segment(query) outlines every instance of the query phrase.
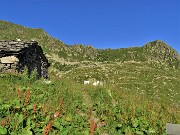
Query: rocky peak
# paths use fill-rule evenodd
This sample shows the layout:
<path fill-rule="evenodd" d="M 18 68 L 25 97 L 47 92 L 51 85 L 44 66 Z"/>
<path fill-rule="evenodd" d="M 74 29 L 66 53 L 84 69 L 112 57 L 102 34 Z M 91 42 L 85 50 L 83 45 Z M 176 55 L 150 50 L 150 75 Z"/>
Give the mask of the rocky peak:
<path fill-rule="evenodd" d="M 144 45 L 143 48 L 145 51 L 153 55 L 155 54 L 158 55 L 163 55 L 161 54 L 168 55 L 177 55 L 178 57 L 178 52 L 174 50 L 174 49 L 169 46 L 164 42 L 160 40 L 156 40 L 151 42 L 150 42 Z"/>
<path fill-rule="evenodd" d="M 160 40 L 155 40 L 157 41 L 153 41 L 148 43 L 143 46 L 143 49 L 145 53 L 145 55 L 148 59 L 157 61 L 162 62 L 163 62 L 167 63 L 171 65 L 171 64 L 180 61 L 178 60 L 179 56 L 178 52 L 169 46 L 164 42 Z"/>

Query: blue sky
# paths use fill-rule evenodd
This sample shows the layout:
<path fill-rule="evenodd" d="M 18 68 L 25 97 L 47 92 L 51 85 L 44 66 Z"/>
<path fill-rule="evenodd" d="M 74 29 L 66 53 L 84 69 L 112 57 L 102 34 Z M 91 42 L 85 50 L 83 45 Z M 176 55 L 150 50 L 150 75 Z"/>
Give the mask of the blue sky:
<path fill-rule="evenodd" d="M 50 35 L 61 40 L 67 44 L 78 44 L 91 45 L 97 48 L 121 48 L 133 46 L 141 46 L 148 42 L 158 39 L 158 40 L 162 40 L 174 48 L 180 53 L 180 0 L 0 0 L 0 19 L 8 21 L 28 27 L 33 28 L 42 28 Z"/>

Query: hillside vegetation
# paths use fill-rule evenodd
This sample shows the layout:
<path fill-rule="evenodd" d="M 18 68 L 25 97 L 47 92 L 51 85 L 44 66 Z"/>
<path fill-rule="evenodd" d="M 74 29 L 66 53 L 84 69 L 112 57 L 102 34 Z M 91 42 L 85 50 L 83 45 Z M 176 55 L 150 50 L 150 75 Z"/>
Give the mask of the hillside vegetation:
<path fill-rule="evenodd" d="M 129 135 L 138 134 L 165 134 L 165 123 L 180 123 L 180 118 L 178 114 L 180 113 L 179 107 L 174 104 L 168 104 L 163 100 L 159 100 L 158 95 L 163 97 L 163 93 L 168 96 L 168 88 L 164 93 L 161 86 L 157 86 L 158 92 L 155 88 L 151 90 L 150 88 L 153 84 L 144 85 L 142 84 L 133 84 L 129 85 L 121 83 L 119 84 L 119 88 L 109 84 L 103 87 L 98 86 L 84 85 L 70 79 L 53 78 L 51 84 L 46 84 L 41 80 L 35 81 L 35 78 L 31 77 L 30 79 L 23 75 L 1 74 L 0 85 L 2 93 L 0 96 L 1 99 L 0 104 L 0 134 L 36 134 L 48 133 L 52 135 L 57 134 L 75 134 L 73 135 L 80 134 L 84 135 L 93 134 L 107 134 L 112 135 L 125 134 Z M 174 100 L 176 90 L 172 92 L 169 96 L 169 98 Z M 130 75 L 127 81 L 132 81 Z M 158 93 L 157 97 L 155 93 Z"/>
<path fill-rule="evenodd" d="M 162 41 L 158 40 L 150 42 L 141 47 L 135 47 L 116 49 L 96 49 L 91 46 L 77 45 L 67 45 L 61 41 L 50 36 L 41 29 L 34 29 L 28 28 L 5 21 L 0 21 L 0 40 L 16 40 L 16 38 L 23 40 L 37 40 L 42 47 L 51 64 L 49 70 L 51 83 L 47 84 L 43 79 L 36 81 L 35 71 L 29 79 L 26 71 L 22 74 L 14 73 L 0 73 L 0 88 L 1 93 L 0 98 L 0 134 L 20 134 L 25 135 L 37 134 L 51 135 L 60 134 L 64 135 L 71 134 L 75 135 L 80 134 L 85 135 L 92 134 L 106 135 L 127 134 L 125 135 L 146 134 L 161 135 L 166 133 L 166 123 L 180 124 L 180 80 L 179 53 Z M 96 81 L 100 81 L 102 85 L 95 86 L 91 85 Z M 83 84 L 84 80 L 90 81 L 90 84 L 86 85 Z"/>

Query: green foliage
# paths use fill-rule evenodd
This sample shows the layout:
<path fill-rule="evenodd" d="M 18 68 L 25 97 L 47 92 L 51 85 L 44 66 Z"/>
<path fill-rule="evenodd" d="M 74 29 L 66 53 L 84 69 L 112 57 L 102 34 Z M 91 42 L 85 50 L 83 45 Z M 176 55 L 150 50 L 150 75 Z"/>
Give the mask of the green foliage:
<path fill-rule="evenodd" d="M 7 133 L 7 129 L 1 126 L 0 127 L 0 134 L 2 135 L 6 135 Z"/>
<path fill-rule="evenodd" d="M 108 64 L 104 63 L 100 63 L 95 66 L 96 67 L 86 67 L 78 68 L 70 72 L 63 76 L 63 78 L 69 78 L 82 84 L 84 80 L 89 80 L 93 83 L 96 80 L 103 82 L 106 86 L 114 87 L 112 88 L 116 91 L 122 90 L 124 91 L 128 91 L 132 93 L 143 93 L 149 95 L 152 99 L 153 100 L 166 102 L 178 105 L 180 104 L 180 97 L 178 93 L 179 93 L 180 81 L 179 83 L 180 78 L 179 74 L 180 70 L 175 69 L 162 65 L 157 64 L 159 63 L 143 62 L 145 63 L 139 62 L 128 62 L 120 63 L 116 62 L 118 63 L 110 63 Z"/>
<path fill-rule="evenodd" d="M 25 67 L 23 72 L 22 75 L 23 82 L 26 84 L 30 83 L 30 84 L 37 80 L 37 69 L 33 70 L 31 74 L 29 76 L 28 69 L 29 68 Z"/>
<path fill-rule="evenodd" d="M 112 134 L 165 134 L 165 123 L 180 123 L 179 110 L 176 106 L 170 106 L 166 103 L 153 101 L 148 95 L 136 93 L 136 91 L 130 93 L 128 90 L 117 89 L 110 84 L 103 87 L 96 87 L 89 85 L 83 85 L 69 79 L 53 79 L 50 84 L 45 84 L 43 80 L 33 81 L 29 84 L 26 84 L 27 80 L 23 76 L 1 74 L 1 87 L 3 83 L 3 87 L 7 85 L 12 87 L 12 89 L 9 87 L 3 92 L 4 94 L 0 102 L 0 134 L 42 134 L 49 121 L 51 120 L 51 116 L 59 109 L 59 99 L 63 99 L 62 110 L 60 117 L 54 119 L 52 127 L 48 134 L 89 134 L 90 130 L 90 125 L 88 120 L 90 116 L 90 110 L 93 110 L 92 118 L 96 120 L 97 128 L 95 132 L 99 134 L 105 133 Z M 30 90 L 30 97 L 28 101 L 26 95 Z M 34 113 L 34 103 L 36 103 L 36 113 Z M 20 90 L 20 96 L 18 99 L 18 90 Z M 12 79 L 9 79 L 10 75 Z"/>
<path fill-rule="evenodd" d="M 118 62 L 131 61 L 140 61 L 142 62 L 147 61 L 147 58 L 146 58 L 142 47 L 130 47 L 132 48 L 127 48 L 115 49 L 111 49 L 99 50 L 100 53 L 98 54 L 100 54 L 98 60 L 99 61 L 114 61 Z"/>
<path fill-rule="evenodd" d="M 73 69 L 78 67 L 79 65 L 78 64 L 70 65 L 64 63 L 62 64 L 58 62 L 56 62 L 56 64 L 55 62 L 53 66 L 57 69 L 61 71 L 66 71 L 73 70 Z"/>

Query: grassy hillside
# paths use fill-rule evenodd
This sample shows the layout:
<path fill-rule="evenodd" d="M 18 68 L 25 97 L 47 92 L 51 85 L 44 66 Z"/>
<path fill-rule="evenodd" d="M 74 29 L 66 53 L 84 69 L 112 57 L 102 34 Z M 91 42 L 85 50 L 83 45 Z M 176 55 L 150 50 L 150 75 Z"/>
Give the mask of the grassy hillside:
<path fill-rule="evenodd" d="M 85 80 L 93 80 L 91 81 L 98 80 L 104 82 L 106 86 L 111 86 L 114 91 L 127 91 L 131 93 L 143 93 L 147 95 L 155 101 L 159 101 L 166 102 L 170 104 L 173 104 L 177 106 L 180 106 L 180 93 L 179 95 L 180 87 L 180 70 L 170 68 L 164 65 L 159 65 L 158 63 L 144 62 L 137 62 L 131 61 L 129 62 L 120 63 L 116 62 L 112 63 L 105 64 L 107 63 L 97 63 L 96 66 L 90 67 L 80 67 L 69 72 L 64 75 L 63 78 L 67 78 L 73 80 L 82 84 L 84 79 Z"/>
<path fill-rule="evenodd" d="M 153 84 L 144 85 L 146 81 L 138 84 L 132 83 L 126 84 L 129 82 L 135 82 L 133 76 L 126 77 L 128 80 L 125 85 L 124 76 L 120 78 L 122 83 L 119 83 L 117 87 L 115 87 L 113 81 L 102 87 L 97 87 L 89 85 L 84 85 L 73 80 L 72 79 L 52 78 L 50 84 L 46 84 L 41 80 L 35 81 L 32 75 L 30 79 L 23 75 L 1 74 L 0 81 L 0 85 L 2 93 L 0 96 L 0 134 L 41 134 L 47 132 L 52 135 L 59 134 L 75 134 L 73 135 L 79 134 L 86 135 L 95 133 L 101 135 L 105 134 L 114 135 L 124 134 L 128 135 L 139 134 L 165 134 L 165 125 L 167 122 L 172 123 L 180 123 L 180 118 L 178 114 L 180 113 L 179 107 L 173 104 L 169 104 L 163 100 L 161 100 L 157 97 L 164 97 L 163 93 L 168 96 L 168 90 L 163 91 L 161 84 L 156 83 L 157 88 L 150 89 Z M 169 98 L 175 100 L 176 95 L 174 89 L 171 90 L 173 91 L 169 96 Z M 162 79 L 170 79 L 170 72 L 168 78 L 162 76 Z M 123 71 L 121 74 L 128 74 Z M 158 80 L 158 77 L 154 80 L 154 81 Z"/>
<path fill-rule="evenodd" d="M 148 43 L 141 47 L 135 47 L 119 49 L 96 49 L 91 46 L 77 45 L 70 46 L 50 36 L 41 29 L 32 29 L 4 21 L 0 21 L 0 39 L 9 40 L 13 40 L 17 38 L 24 40 L 37 40 L 42 47 L 51 64 L 50 70 L 50 84 L 45 83 L 44 80 L 36 80 L 35 73 L 28 79 L 26 71 L 22 74 L 12 73 L 0 73 L 0 134 L 25 134 L 29 135 L 34 134 L 44 134 L 48 133 L 51 135 L 60 134 L 65 135 L 69 134 L 78 135 L 98 134 L 96 135 L 115 135 L 124 134 L 128 135 L 143 134 L 165 134 L 165 123 L 176 123 L 180 124 L 180 82 L 179 55 L 175 50 L 162 41 L 158 40 Z M 103 85 L 95 86 L 91 85 L 98 80 Z M 85 85 L 83 84 L 84 80 L 89 80 L 91 84 Z"/>

